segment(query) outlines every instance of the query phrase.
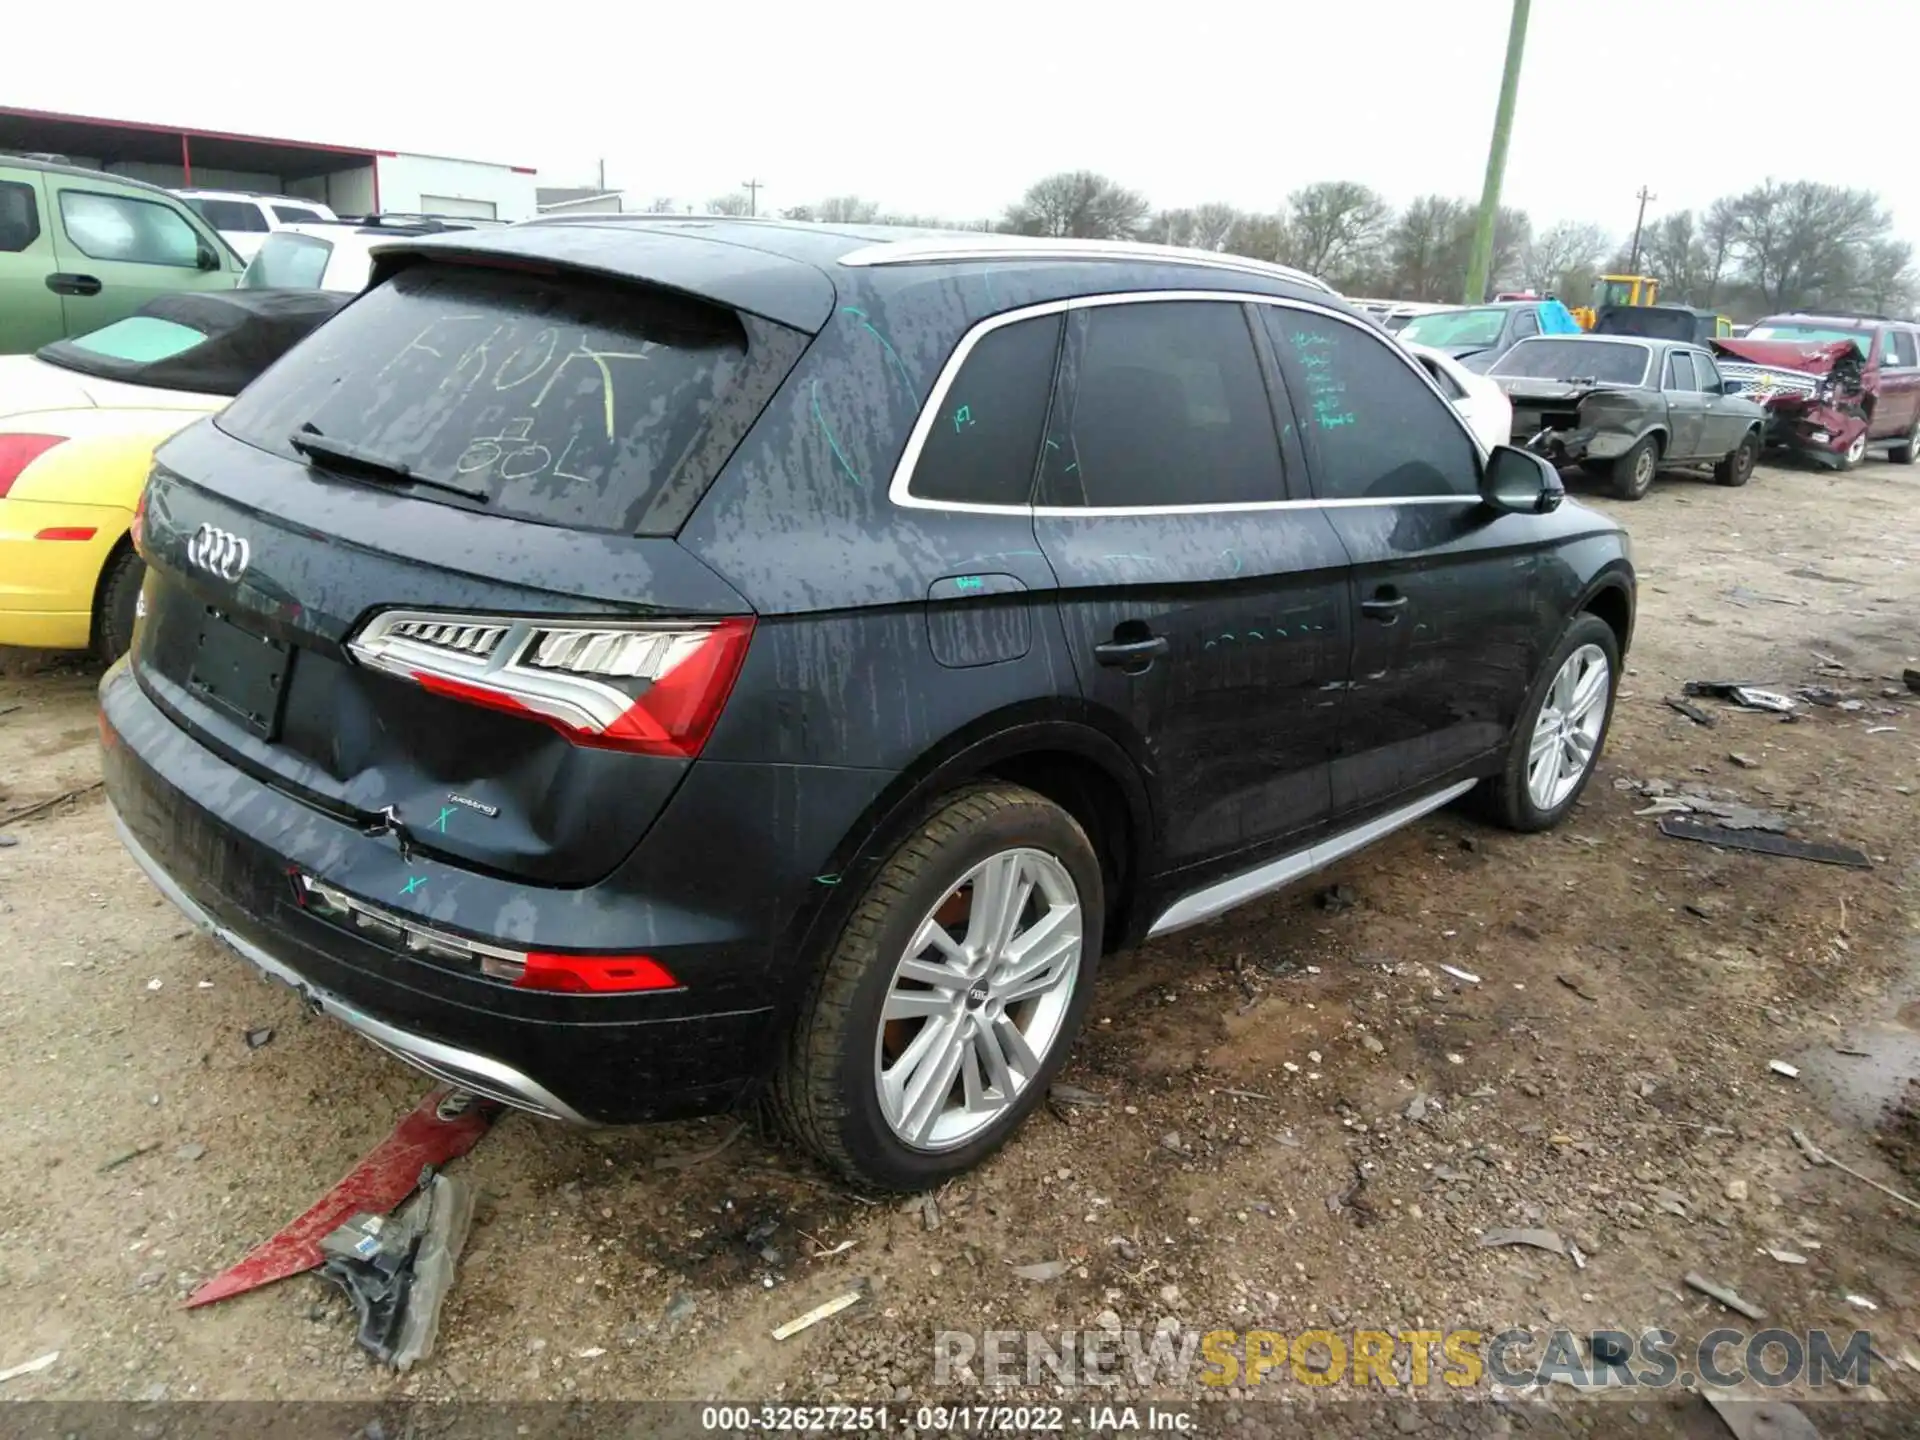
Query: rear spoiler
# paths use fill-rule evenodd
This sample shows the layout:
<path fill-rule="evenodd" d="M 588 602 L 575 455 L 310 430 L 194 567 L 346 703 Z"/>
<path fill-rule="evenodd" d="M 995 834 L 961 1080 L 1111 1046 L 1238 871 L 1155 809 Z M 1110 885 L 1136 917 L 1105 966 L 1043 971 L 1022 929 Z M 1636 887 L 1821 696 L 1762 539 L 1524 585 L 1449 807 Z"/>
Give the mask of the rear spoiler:
<path fill-rule="evenodd" d="M 832 316 L 836 293 L 831 279 L 814 265 L 741 244 L 679 230 L 625 229 L 525 225 L 486 231 L 449 232 L 373 246 L 370 285 L 379 284 L 415 261 L 435 259 L 498 264 L 510 268 L 545 268 L 604 277 L 617 283 L 656 285 L 752 314 L 794 330 L 816 335 Z"/>

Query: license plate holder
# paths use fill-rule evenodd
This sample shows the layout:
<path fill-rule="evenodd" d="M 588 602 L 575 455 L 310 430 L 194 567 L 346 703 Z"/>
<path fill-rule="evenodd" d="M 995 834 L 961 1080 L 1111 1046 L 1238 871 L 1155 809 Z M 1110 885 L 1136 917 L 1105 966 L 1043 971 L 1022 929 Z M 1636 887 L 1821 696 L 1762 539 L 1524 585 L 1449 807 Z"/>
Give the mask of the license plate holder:
<path fill-rule="evenodd" d="M 238 626 L 211 607 L 202 616 L 188 683 L 194 695 L 241 723 L 248 731 L 268 741 L 277 738 L 293 656 L 290 646 Z"/>

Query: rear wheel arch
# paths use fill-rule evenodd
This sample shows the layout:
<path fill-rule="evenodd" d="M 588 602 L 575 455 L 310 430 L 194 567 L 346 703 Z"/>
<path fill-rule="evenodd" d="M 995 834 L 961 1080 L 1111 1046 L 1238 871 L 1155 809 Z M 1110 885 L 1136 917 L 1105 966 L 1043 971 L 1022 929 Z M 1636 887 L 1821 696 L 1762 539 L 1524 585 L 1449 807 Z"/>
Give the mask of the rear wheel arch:
<path fill-rule="evenodd" d="M 833 868 L 821 875 L 787 931 L 786 954 L 815 957 L 845 923 L 858 898 L 895 849 L 954 792 L 970 784 L 996 780 L 1026 787 L 1066 809 L 1090 836 L 1109 882 L 1107 944 L 1111 949 L 1125 942 L 1138 880 L 1151 872 L 1155 806 L 1138 761 L 1080 705 L 1042 714 L 1025 707 L 981 719 L 930 747 L 919 763 L 900 776 L 855 821 L 826 862 Z"/>

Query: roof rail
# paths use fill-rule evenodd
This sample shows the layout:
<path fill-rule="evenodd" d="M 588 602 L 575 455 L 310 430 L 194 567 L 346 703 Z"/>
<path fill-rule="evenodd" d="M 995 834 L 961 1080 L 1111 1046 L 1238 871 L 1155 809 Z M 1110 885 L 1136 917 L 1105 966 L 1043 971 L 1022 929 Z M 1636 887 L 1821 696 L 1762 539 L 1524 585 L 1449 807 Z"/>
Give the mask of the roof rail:
<path fill-rule="evenodd" d="M 1817 318 L 1893 321 L 1895 317 L 1883 313 L 1851 311 L 1841 309 L 1822 308 L 1818 309 L 1798 309 L 1785 313 L 1790 315 Z"/>
<path fill-rule="evenodd" d="M 905 239 L 866 246 L 843 255 L 838 263 L 858 267 L 939 263 L 995 259 L 1017 260 L 1106 261 L 1163 260 L 1284 280 L 1337 297 L 1339 293 L 1319 278 L 1291 267 L 1237 255 L 1146 242 L 1015 236 L 981 231 L 972 236 Z"/>

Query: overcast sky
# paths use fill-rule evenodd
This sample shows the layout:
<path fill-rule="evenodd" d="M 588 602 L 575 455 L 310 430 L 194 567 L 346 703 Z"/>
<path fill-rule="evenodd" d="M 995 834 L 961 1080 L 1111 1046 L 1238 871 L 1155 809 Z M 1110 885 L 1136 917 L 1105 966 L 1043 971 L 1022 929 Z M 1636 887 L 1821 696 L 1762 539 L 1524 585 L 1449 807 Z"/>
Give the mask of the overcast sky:
<path fill-rule="evenodd" d="M 1509 0 L 1182 0 L 1178 3 L 841 0 L 837 4 L 589 3 L 251 4 L 223 10 L 105 0 L 83 11 L 98 39 L 80 64 L 60 61 L 76 12 L 31 1 L 9 7 L 8 51 L 45 62 L 7 66 L 7 104 L 537 166 L 545 184 L 591 183 L 603 157 L 610 187 L 695 201 L 759 178 L 763 210 L 856 192 L 895 210 L 963 218 L 995 216 L 1032 180 L 1055 169 L 1095 168 L 1169 206 L 1217 200 L 1268 211 L 1303 182 L 1346 177 L 1373 185 L 1397 205 L 1425 191 L 1478 195 L 1511 15 Z M 1656 192 L 1648 215 L 1705 203 L 1769 176 L 1876 188 L 1906 237 L 1920 242 L 1920 110 L 1910 66 L 1920 47 L 1918 0 L 1534 0 L 1504 198 L 1543 222 L 1591 218 L 1620 238 L 1631 230 L 1640 185 Z"/>

